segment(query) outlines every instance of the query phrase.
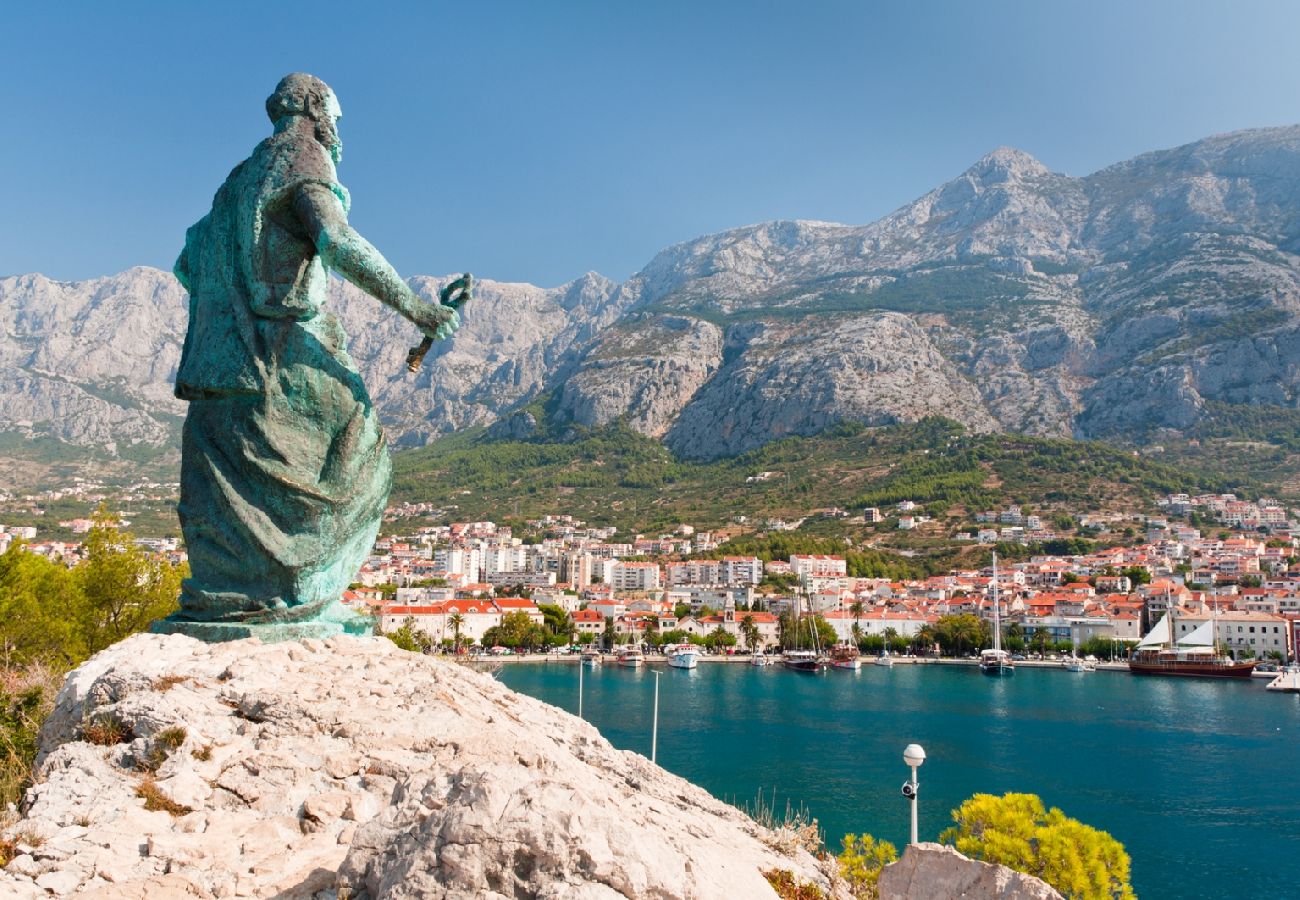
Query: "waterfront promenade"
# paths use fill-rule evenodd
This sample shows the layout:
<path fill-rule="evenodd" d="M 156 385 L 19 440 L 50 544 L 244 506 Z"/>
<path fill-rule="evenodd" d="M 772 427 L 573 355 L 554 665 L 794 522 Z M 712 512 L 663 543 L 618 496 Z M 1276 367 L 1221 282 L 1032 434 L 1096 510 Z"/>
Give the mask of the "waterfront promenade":
<path fill-rule="evenodd" d="M 521 654 L 509 653 L 498 655 L 481 654 L 469 658 L 478 662 L 576 664 L 580 662 L 580 654 L 535 653 Z M 978 667 L 978 659 L 894 656 L 893 665 L 944 666 L 957 666 Z M 723 664 L 734 665 L 749 665 L 751 661 L 750 654 L 703 654 L 698 657 L 698 662 L 703 665 Z M 1061 660 L 1025 660 L 1016 662 L 1016 668 L 1064 669 Z M 1126 662 L 1100 662 L 1095 664 L 1097 671 L 1128 672 L 1129 668 Z M 651 653 L 646 655 L 645 665 L 653 667 L 667 666 L 667 657 Z M 602 665 L 617 665 L 614 653 L 605 653 L 602 657 Z M 780 652 L 773 652 L 768 656 L 770 664 L 780 664 Z M 874 665 L 874 657 L 863 656 L 862 662 L 863 667 Z"/>

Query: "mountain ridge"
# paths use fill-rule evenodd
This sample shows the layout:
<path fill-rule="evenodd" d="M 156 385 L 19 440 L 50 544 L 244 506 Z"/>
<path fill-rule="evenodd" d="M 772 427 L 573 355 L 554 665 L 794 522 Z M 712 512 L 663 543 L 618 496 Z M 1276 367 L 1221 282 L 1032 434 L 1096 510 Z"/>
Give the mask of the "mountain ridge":
<path fill-rule="evenodd" d="M 395 447 L 421 446 L 445 433 L 502 422 L 515 437 L 527 435 L 528 421 L 511 417 L 542 395 L 554 395 L 556 419 L 587 427 L 623 421 L 689 459 L 738 454 L 785 435 L 808 435 L 842 419 L 884 425 L 942 413 L 974 430 L 1134 440 L 1165 430 L 1190 434 L 1213 410 L 1221 419 L 1235 407 L 1295 408 L 1300 397 L 1300 125 L 1225 133 L 1119 162 L 1079 178 L 1053 172 L 1025 151 L 997 147 L 959 175 L 874 222 L 862 226 L 790 219 L 749 225 L 670 245 L 621 285 L 591 271 L 554 289 L 484 279 L 460 333 L 437 348 L 414 378 L 401 365 L 415 330 L 348 285 L 333 279 L 329 296 Z M 0 419 L 15 433 L 118 453 L 123 446 L 168 447 L 184 407 L 169 396 L 184 325 L 184 294 L 169 274 L 136 266 L 116 276 L 66 283 L 31 274 L 0 279 Z M 411 286 L 430 300 L 446 278 L 414 276 Z"/>

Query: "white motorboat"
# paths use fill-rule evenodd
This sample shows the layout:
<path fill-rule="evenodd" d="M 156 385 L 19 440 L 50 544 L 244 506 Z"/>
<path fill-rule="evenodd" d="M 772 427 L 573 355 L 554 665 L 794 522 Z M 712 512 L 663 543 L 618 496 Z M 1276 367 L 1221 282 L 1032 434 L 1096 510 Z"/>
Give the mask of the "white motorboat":
<path fill-rule="evenodd" d="M 665 648 L 669 666 L 684 669 L 692 669 L 696 668 L 700 654 L 699 649 L 690 643 L 684 644 L 671 645 Z"/>
<path fill-rule="evenodd" d="M 753 653 L 751 656 L 750 665 L 756 667 L 766 667 L 770 661 L 766 655 L 761 650 Z"/>
<path fill-rule="evenodd" d="M 618 649 L 616 656 L 617 664 L 622 667 L 638 668 L 644 664 L 644 656 L 640 649 L 634 646 L 629 646 Z"/>
<path fill-rule="evenodd" d="M 893 667 L 894 663 L 894 659 L 886 651 L 873 660 L 874 665 L 885 667 Z"/>
<path fill-rule="evenodd" d="M 602 655 L 599 651 L 593 650 L 587 650 L 582 653 L 580 662 L 585 668 L 593 669 L 600 666 L 602 661 Z"/>

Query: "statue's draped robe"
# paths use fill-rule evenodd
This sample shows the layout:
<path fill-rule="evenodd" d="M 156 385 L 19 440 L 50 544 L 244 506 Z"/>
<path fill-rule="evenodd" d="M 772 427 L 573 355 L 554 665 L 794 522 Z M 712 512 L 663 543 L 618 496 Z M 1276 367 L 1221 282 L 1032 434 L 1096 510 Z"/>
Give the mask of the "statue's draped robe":
<path fill-rule="evenodd" d="M 176 395 L 190 403 L 183 430 L 180 517 L 192 574 L 183 584 L 179 619 L 249 623 L 296 621 L 316 617 L 337 601 L 371 550 L 391 485 L 391 467 L 382 433 L 363 383 L 345 347 L 345 336 L 335 317 L 321 312 L 329 275 L 293 211 L 293 196 L 303 184 L 318 183 L 335 192 L 346 211 L 348 200 L 326 149 L 303 127 L 279 130 L 233 171 L 215 196 L 212 211 L 188 230 L 176 271 L 190 286 L 189 325 L 176 382 Z"/>

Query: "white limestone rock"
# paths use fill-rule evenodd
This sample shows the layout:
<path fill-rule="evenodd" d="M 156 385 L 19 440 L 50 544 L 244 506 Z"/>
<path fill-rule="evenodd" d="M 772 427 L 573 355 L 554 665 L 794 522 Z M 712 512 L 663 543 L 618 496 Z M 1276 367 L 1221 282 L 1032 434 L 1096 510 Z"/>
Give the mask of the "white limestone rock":
<path fill-rule="evenodd" d="M 137 635 L 97 655 L 68 677 L 42 735 L 38 778 L 11 833 L 37 833 L 46 839 L 0 871 L 0 897 L 331 897 L 344 888 L 350 897 L 774 897 L 761 872 L 784 868 L 840 897 L 842 888 L 808 852 L 792 848 L 739 811 L 633 753 L 616 750 L 589 724 L 454 663 L 402 652 L 387 641 L 347 638 L 267 646 L 251 640 L 211 646 L 181 636 Z M 124 743 L 106 747 L 81 740 L 83 723 L 112 716 L 128 730 Z M 185 728 L 184 741 L 149 776 L 139 770 L 165 729 Z M 174 805 L 170 811 L 145 809 L 142 785 Z"/>
<path fill-rule="evenodd" d="M 981 900 L 1063 900 L 1062 895 L 1040 879 L 1003 866 L 970 859 L 947 845 L 924 842 L 907 847 L 901 859 L 887 866 L 881 871 L 877 885 L 880 900 L 933 900 L 939 898 L 969 898 Z"/>

